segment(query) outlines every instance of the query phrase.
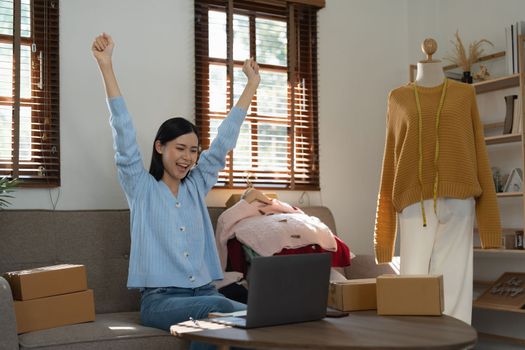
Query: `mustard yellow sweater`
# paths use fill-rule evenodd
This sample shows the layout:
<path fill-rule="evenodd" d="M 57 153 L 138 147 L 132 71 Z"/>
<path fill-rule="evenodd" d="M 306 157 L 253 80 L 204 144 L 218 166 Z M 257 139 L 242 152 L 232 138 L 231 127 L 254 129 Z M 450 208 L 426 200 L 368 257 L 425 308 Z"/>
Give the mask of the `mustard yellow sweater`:
<path fill-rule="evenodd" d="M 422 188 L 419 183 L 419 136 L 418 115 L 413 84 L 409 84 L 390 91 L 388 102 L 386 141 L 377 210 L 374 237 L 374 243 L 376 258 L 379 263 L 391 262 L 397 230 L 397 214 L 406 207 L 421 200 L 421 192 L 424 200 L 433 198 L 436 171 L 434 163 L 436 144 L 436 114 L 440 99 L 443 85 L 430 88 L 418 87 L 419 98 L 422 114 Z M 500 247 L 501 231 L 498 205 L 484 139 L 483 128 L 479 116 L 474 89 L 469 85 L 449 80 L 439 122 L 438 135 L 439 140 L 438 179 L 437 197 L 445 197 L 463 199 L 475 196 L 477 224 L 483 248 Z"/>

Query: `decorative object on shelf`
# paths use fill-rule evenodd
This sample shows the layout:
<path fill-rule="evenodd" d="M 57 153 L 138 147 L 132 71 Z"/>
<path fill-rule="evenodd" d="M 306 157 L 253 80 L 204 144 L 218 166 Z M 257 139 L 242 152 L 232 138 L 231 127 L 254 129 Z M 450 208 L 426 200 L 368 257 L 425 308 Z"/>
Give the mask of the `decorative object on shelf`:
<path fill-rule="evenodd" d="M 475 301 L 474 305 L 482 307 L 496 307 L 500 309 L 518 310 L 525 306 L 525 273 L 516 273 L 506 272 L 495 282 L 479 297 Z"/>
<path fill-rule="evenodd" d="M 503 186 L 504 184 L 502 180 L 502 177 L 500 169 L 497 167 L 492 167 L 493 180 L 494 182 L 495 190 L 497 193 L 502 192 L 503 192 Z"/>
<path fill-rule="evenodd" d="M 509 175 L 509 176 L 504 187 L 504 192 L 522 192 L 523 184 L 523 174 L 522 169 L 518 168 L 514 168 Z"/>
<path fill-rule="evenodd" d="M 11 203 L 5 198 L 14 198 L 14 196 L 10 194 L 14 191 L 13 188 L 17 186 L 19 182 L 18 179 L 9 180 L 7 177 L 4 177 L 0 179 L 0 209 L 2 209 L 10 205 Z"/>
<path fill-rule="evenodd" d="M 470 74 L 472 68 L 472 64 L 478 62 L 484 51 L 482 47 L 484 43 L 485 44 L 490 44 L 491 46 L 495 46 L 489 40 L 485 39 L 481 39 L 473 42 L 469 44 L 469 48 L 467 52 L 459 35 L 459 31 L 456 31 L 455 36 L 455 41 L 451 41 L 454 46 L 452 54 L 446 56 L 443 58 L 455 64 L 462 69 L 463 73 L 462 81 L 468 83 L 472 83 L 472 77 Z"/>
<path fill-rule="evenodd" d="M 521 134 L 522 132 L 522 117 L 521 113 L 522 109 L 521 102 L 521 98 L 519 95 L 518 98 L 514 100 L 514 115 L 512 129 L 511 133 L 514 134 Z"/>
<path fill-rule="evenodd" d="M 505 233 L 506 234 L 502 234 L 502 249 L 511 249 L 509 250 L 515 249 L 515 234 L 511 234 Z"/>
<path fill-rule="evenodd" d="M 477 80 L 484 81 L 490 78 L 490 74 L 486 66 L 480 64 L 479 68 L 481 69 L 473 75 L 473 78 Z"/>
<path fill-rule="evenodd" d="M 518 98 L 518 96 L 516 95 L 508 95 L 503 98 L 505 98 L 506 108 L 506 112 L 504 122 L 503 134 L 509 134 L 512 132 L 514 115 L 514 108 L 515 104 L 514 100 Z"/>
<path fill-rule="evenodd" d="M 515 248 L 518 249 L 524 249 L 524 232 L 523 230 L 519 230 L 515 232 Z"/>
<path fill-rule="evenodd" d="M 473 78 L 470 71 L 464 71 L 462 76 L 461 81 L 465 83 L 470 84 L 473 82 Z"/>

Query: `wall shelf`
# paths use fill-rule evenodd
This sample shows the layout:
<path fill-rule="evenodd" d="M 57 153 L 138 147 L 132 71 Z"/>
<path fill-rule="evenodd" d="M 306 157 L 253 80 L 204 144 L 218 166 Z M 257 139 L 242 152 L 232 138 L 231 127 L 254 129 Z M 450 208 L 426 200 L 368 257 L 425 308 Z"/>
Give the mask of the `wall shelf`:
<path fill-rule="evenodd" d="M 512 256 L 521 257 L 525 257 L 525 250 L 517 249 L 490 249 L 474 248 L 474 255 L 477 256 L 499 256 L 497 257 L 506 256 L 510 257 Z"/>
<path fill-rule="evenodd" d="M 516 87 L 520 85 L 519 74 L 513 74 L 513 75 L 497 78 L 472 84 L 475 88 L 477 94 L 480 94 L 512 87 Z"/>
<path fill-rule="evenodd" d="M 493 310 L 500 311 L 517 313 L 521 314 L 525 314 L 525 310 L 523 309 L 511 309 L 507 307 L 503 306 L 495 305 L 489 305 L 481 303 L 474 301 L 473 303 L 473 307 L 483 309 Z"/>
<path fill-rule="evenodd" d="M 497 195 L 497 197 L 505 198 L 508 197 L 522 197 L 523 195 L 523 193 L 521 192 L 499 192 L 495 194 Z"/>
<path fill-rule="evenodd" d="M 517 142 L 521 142 L 522 138 L 522 134 L 506 134 L 504 135 L 490 136 L 485 138 L 486 144 L 488 145 L 497 144 L 501 144 Z"/>

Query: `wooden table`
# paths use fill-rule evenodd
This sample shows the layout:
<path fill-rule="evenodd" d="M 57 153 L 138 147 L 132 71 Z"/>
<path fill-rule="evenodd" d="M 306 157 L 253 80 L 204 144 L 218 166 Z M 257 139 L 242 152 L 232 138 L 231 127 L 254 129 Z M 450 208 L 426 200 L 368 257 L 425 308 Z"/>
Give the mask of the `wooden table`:
<path fill-rule="evenodd" d="M 245 329 L 227 327 L 213 330 L 208 329 L 191 332 L 177 332 L 172 326 L 172 334 L 184 339 L 210 343 L 218 345 L 220 350 L 226 350 L 233 346 L 261 349 L 388 349 L 472 349 L 477 340 L 477 334 L 474 328 L 454 318 L 447 316 L 378 316 L 375 311 L 368 311 L 352 312 L 349 316 L 341 318 L 326 318 L 320 321 L 302 323 L 245 330 Z"/>

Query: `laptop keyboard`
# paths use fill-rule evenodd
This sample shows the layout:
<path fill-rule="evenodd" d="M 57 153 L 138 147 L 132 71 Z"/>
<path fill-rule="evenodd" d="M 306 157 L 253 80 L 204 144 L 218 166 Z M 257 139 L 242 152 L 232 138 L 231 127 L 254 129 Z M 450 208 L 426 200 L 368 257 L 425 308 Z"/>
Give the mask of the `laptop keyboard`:
<path fill-rule="evenodd" d="M 227 316 L 219 317 L 208 319 L 208 321 L 225 325 L 243 327 L 245 327 L 246 323 L 246 316 L 242 315 L 244 316 Z"/>

